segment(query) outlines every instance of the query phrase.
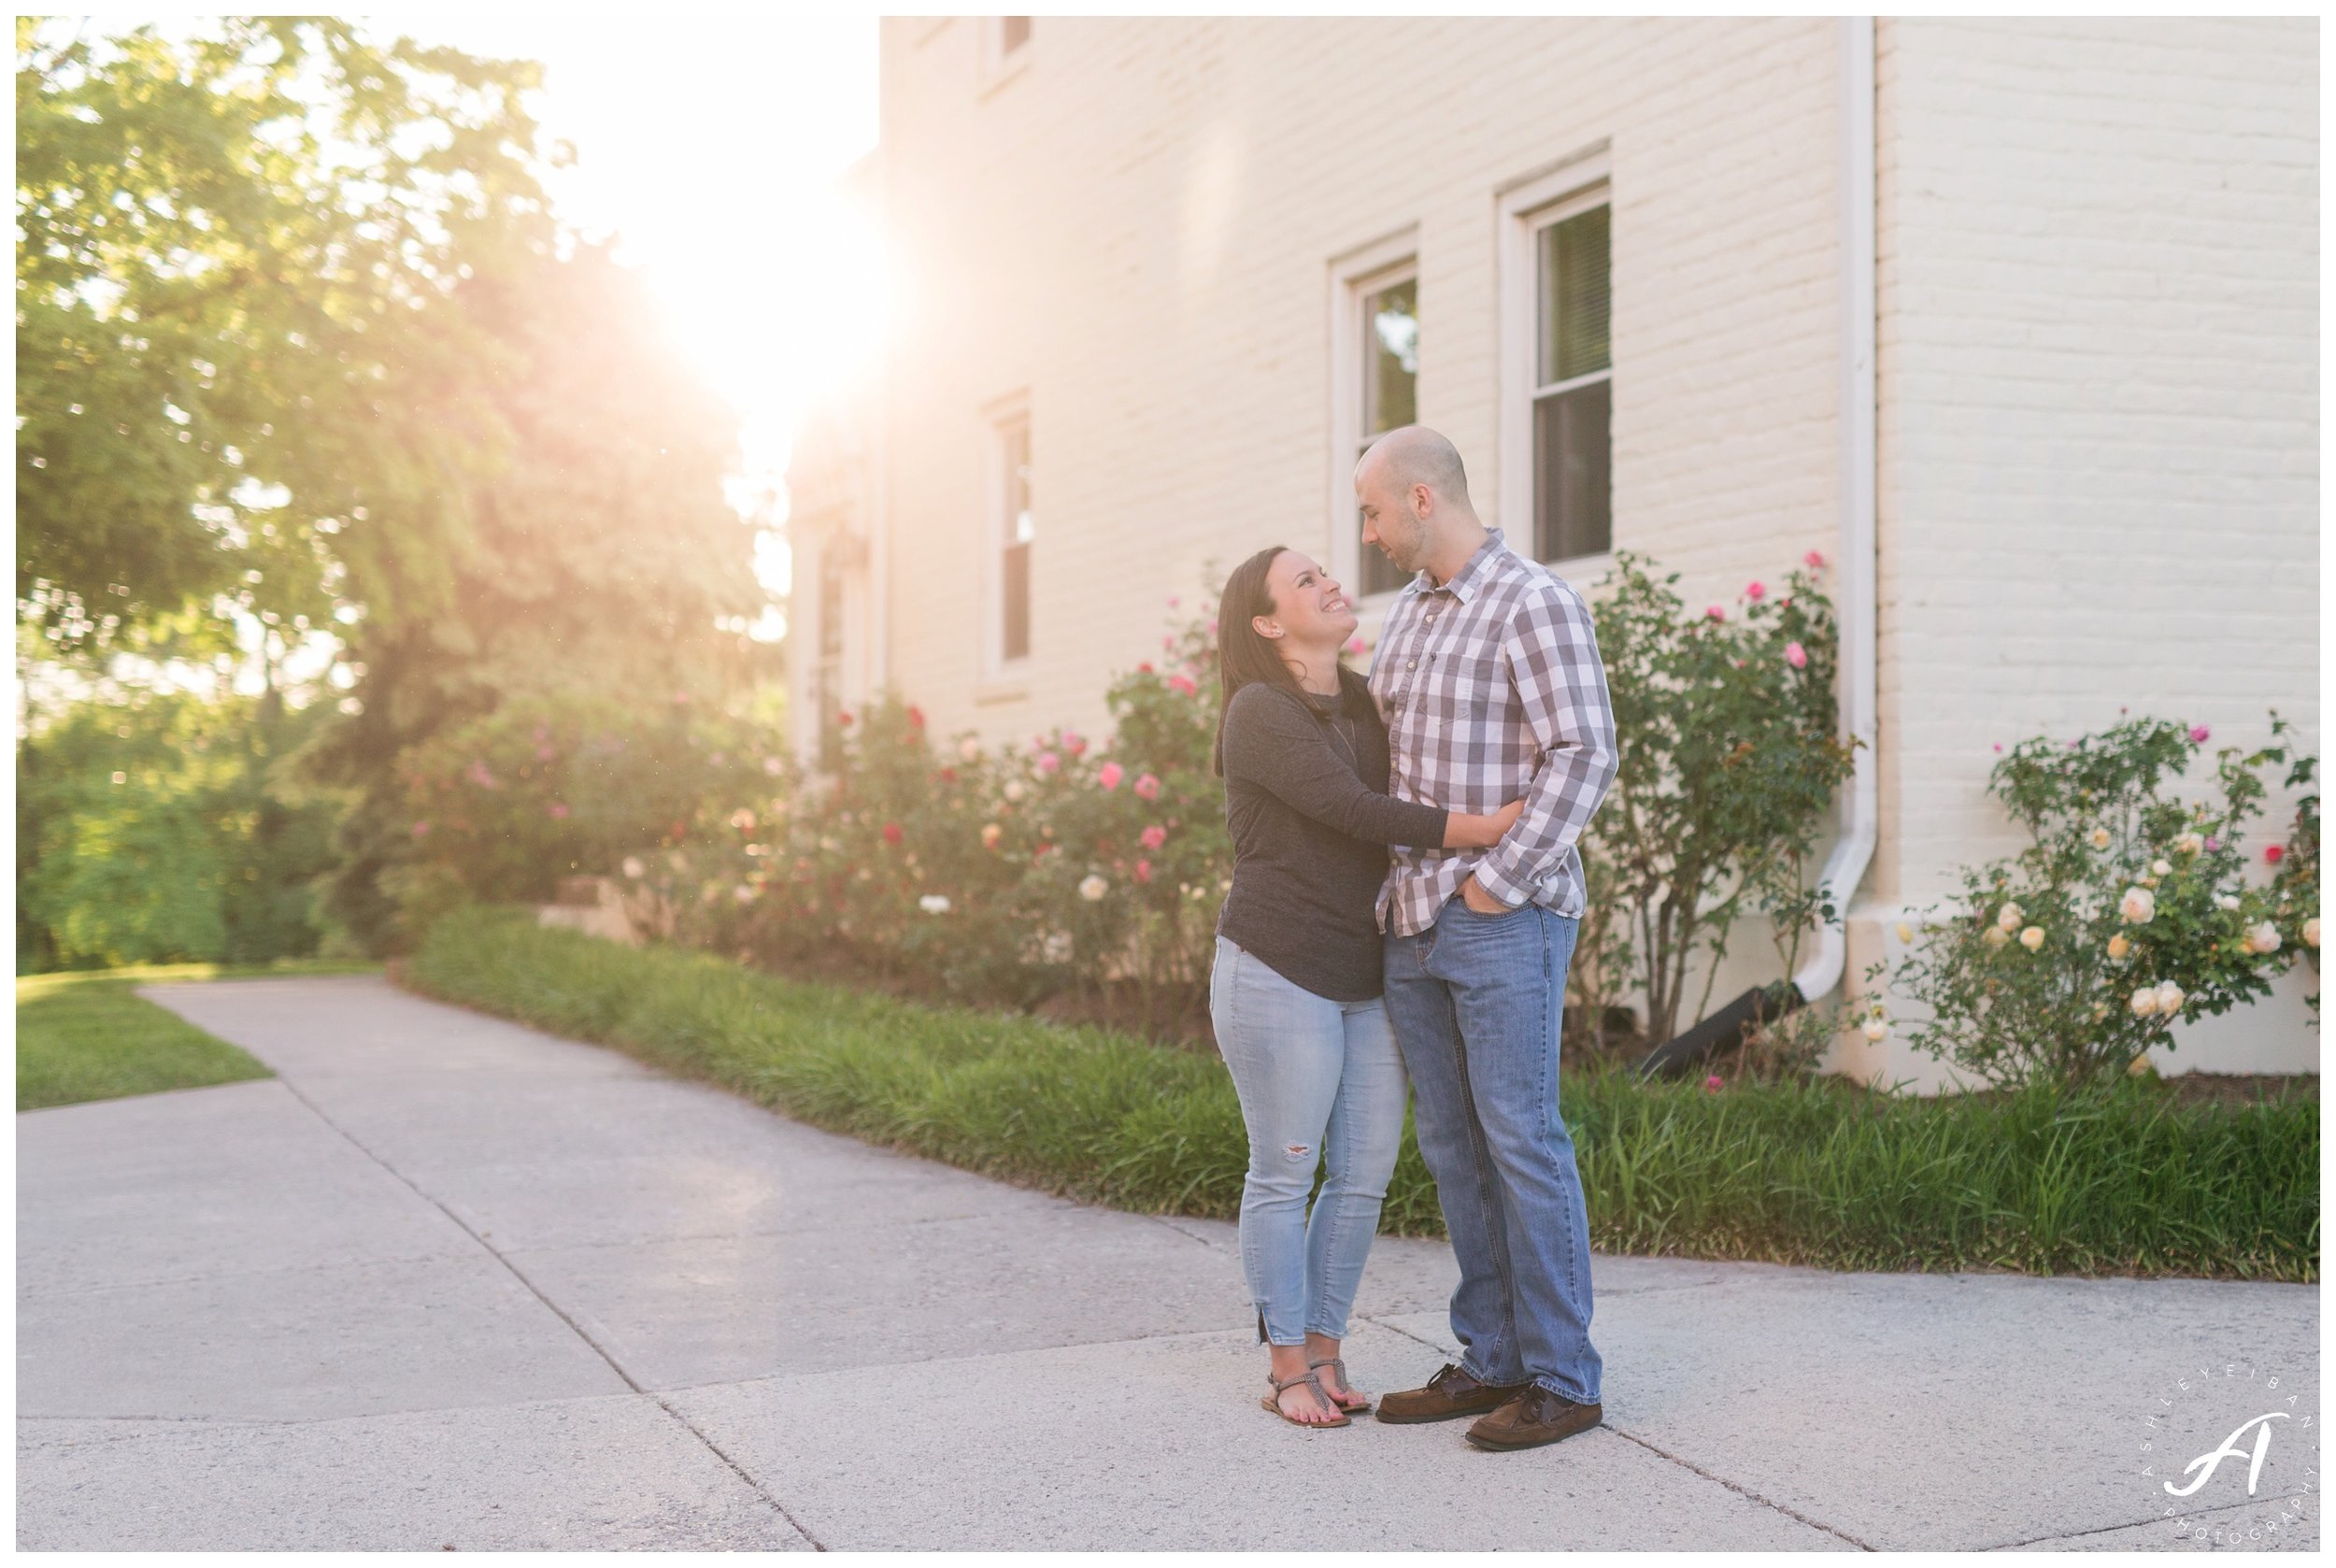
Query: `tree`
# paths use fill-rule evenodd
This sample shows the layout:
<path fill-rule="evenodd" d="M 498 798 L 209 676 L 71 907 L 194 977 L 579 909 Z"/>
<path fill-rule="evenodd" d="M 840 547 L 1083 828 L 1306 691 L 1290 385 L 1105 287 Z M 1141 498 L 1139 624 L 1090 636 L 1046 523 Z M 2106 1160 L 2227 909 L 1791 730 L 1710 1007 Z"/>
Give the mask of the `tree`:
<path fill-rule="evenodd" d="M 18 600 L 52 654 L 87 654 L 137 643 L 218 644 L 229 606 L 298 632 L 359 588 L 377 613 L 399 603 L 421 612 L 450 585 L 437 563 L 467 527 L 463 480 L 503 442 L 486 390 L 502 356 L 451 299 L 459 286 L 547 255 L 554 236 L 534 174 L 534 126 L 520 102 L 538 68 L 398 42 L 380 48 L 335 19 L 224 19 L 180 37 L 147 26 L 107 37 L 18 19 Z"/>
<path fill-rule="evenodd" d="M 542 259 L 526 275 L 467 282 L 455 297 L 477 332 L 508 349 L 491 391 L 491 415 L 510 438 L 495 468 L 471 478 L 459 505 L 472 529 L 440 562 L 448 584 L 434 613 L 368 612 L 349 630 L 359 711 L 322 734 L 304 761 L 309 776 L 359 792 L 338 839 L 344 859 L 329 895 L 335 917 L 376 946 L 399 940 L 399 876 L 418 861 L 406 762 L 436 738 L 478 722 L 516 698 L 594 709 L 623 704 L 645 716 L 691 705 L 709 709 L 740 689 L 763 657 L 744 632 L 765 600 L 752 572 L 752 532 L 722 493 L 736 449 L 736 418 L 666 340 L 641 280 L 598 247 L 579 246 L 566 260 Z M 473 895 L 515 897 L 533 889 L 481 884 Z M 699 757 L 673 755 L 663 764 L 678 771 L 703 765 Z"/>

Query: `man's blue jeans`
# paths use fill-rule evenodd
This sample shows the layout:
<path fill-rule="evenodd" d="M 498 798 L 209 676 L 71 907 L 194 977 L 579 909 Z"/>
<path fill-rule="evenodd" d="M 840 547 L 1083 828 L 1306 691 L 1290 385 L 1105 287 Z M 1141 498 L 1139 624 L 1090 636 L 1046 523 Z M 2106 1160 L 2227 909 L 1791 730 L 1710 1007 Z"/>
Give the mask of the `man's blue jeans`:
<path fill-rule="evenodd" d="M 1588 1336 L 1593 1305 L 1587 1213 L 1572 1141 L 1560 1113 L 1560 1031 L 1566 976 L 1579 922 L 1531 904 L 1495 917 L 1478 914 L 1455 896 L 1425 933 L 1386 937 L 1385 1003 L 1414 1089 L 1417 1134 L 1461 1272 L 1449 1316 L 1468 1376 L 1492 1386 L 1531 1383 L 1582 1404 L 1601 1402 L 1602 1361 Z"/>

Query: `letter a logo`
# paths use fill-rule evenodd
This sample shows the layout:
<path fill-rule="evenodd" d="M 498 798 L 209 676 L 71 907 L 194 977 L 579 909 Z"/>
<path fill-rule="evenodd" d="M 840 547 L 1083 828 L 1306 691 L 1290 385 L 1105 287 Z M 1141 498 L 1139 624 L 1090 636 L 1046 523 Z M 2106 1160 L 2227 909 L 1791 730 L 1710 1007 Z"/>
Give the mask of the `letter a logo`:
<path fill-rule="evenodd" d="M 2171 1481 L 2161 1482 L 2167 1493 L 2178 1497 L 2186 1497 L 2198 1491 L 2213 1477 L 2224 1459 L 2246 1457 L 2244 1451 L 2236 1447 L 2239 1440 L 2250 1428 L 2259 1427 L 2249 1465 L 2247 1490 L 2250 1497 L 2256 1493 L 2258 1481 L 2267 1456 L 2271 1434 L 2269 1420 L 2288 1418 L 2286 1412 L 2271 1412 L 2252 1418 L 2236 1429 L 2220 1447 L 2191 1461 L 2185 1468 L 2185 1473 L 2200 1472 L 2186 1487 L 2176 1488 Z"/>

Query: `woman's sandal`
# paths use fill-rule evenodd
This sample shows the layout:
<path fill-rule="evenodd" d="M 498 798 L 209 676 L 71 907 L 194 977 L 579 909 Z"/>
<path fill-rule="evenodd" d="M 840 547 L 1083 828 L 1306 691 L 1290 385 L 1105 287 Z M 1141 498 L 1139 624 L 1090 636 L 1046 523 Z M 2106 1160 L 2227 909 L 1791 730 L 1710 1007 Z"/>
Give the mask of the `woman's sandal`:
<path fill-rule="evenodd" d="M 1333 1357 L 1309 1361 L 1309 1372 L 1317 1372 L 1324 1366 L 1335 1367 L 1337 1378 L 1341 1386 L 1346 1388 L 1353 1398 L 1351 1403 L 1325 1394 L 1326 1400 L 1346 1414 L 1353 1415 L 1368 1414 L 1373 1408 L 1373 1400 L 1353 1390 L 1342 1357 Z M 1318 1381 L 1318 1392 L 1321 1391 Z"/>
<path fill-rule="evenodd" d="M 1310 1368 L 1306 1373 L 1285 1379 L 1276 1379 L 1269 1373 L 1268 1379 L 1275 1392 L 1261 1399 L 1262 1407 L 1292 1424 L 1303 1427 L 1327 1429 L 1350 1425 L 1350 1421 L 1344 1410 L 1321 1387 L 1314 1371 Z M 1303 1420 L 1291 1416 L 1279 1406 L 1278 1398 L 1284 1390 L 1302 1384 L 1310 1386 L 1324 1406 L 1342 1412 L 1332 1420 Z"/>

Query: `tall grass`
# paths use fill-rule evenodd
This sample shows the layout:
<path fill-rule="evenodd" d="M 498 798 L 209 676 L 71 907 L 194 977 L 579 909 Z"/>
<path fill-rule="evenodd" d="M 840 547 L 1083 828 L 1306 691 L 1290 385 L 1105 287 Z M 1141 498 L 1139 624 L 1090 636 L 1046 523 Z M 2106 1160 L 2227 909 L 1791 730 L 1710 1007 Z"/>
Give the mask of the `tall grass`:
<path fill-rule="evenodd" d="M 2142 1082 L 2076 1092 L 2047 1087 L 1999 1097 L 1894 1098 L 1830 1083 L 1703 1090 L 1692 1085 L 1643 1085 L 1613 1072 L 1565 1078 L 1562 1108 L 1575 1141 L 1595 1244 L 1609 1251 L 1782 1262 L 1861 1270 L 2009 1269 L 2040 1274 L 2132 1274 L 2316 1281 L 2318 1236 L 2318 1107 L 2315 1101 L 2182 1105 Z M 442 920 L 406 968 L 406 982 L 426 993 L 619 1048 L 675 1073 L 717 1083 L 805 1121 L 1044 1190 L 1141 1211 L 1229 1218 L 1237 1212 L 1246 1147 L 1236 1098 L 1219 1061 L 1114 1034 L 784 980 L 697 952 L 626 948 L 534 926 L 524 914 L 471 909 Z M 1382 1221 L 1394 1233 L 1440 1233 L 1434 1191 L 1408 1129 Z"/>

